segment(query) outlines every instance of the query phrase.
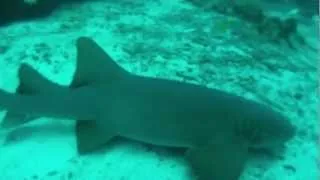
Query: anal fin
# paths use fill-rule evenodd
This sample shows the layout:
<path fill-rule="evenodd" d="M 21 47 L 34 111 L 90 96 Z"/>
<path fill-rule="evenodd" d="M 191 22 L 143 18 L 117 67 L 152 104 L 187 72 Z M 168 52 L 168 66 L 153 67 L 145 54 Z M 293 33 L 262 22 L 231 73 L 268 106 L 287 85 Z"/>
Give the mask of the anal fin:
<path fill-rule="evenodd" d="M 190 148 L 186 153 L 186 157 L 190 164 L 195 176 L 197 177 L 197 180 L 239 180 L 240 177 L 244 169 L 247 158 L 247 150 L 244 146 L 237 144 L 232 143 L 228 144 L 228 143 L 217 144 L 210 144 L 206 146 L 200 147 Z"/>
<path fill-rule="evenodd" d="M 85 120 L 77 120 L 76 123 L 76 134 L 77 146 L 77 150 L 79 154 L 84 154 L 89 153 L 98 149 L 108 142 L 109 141 L 115 136 L 113 132 L 108 132 L 99 127 L 99 125 L 95 122 L 97 121 Z"/>

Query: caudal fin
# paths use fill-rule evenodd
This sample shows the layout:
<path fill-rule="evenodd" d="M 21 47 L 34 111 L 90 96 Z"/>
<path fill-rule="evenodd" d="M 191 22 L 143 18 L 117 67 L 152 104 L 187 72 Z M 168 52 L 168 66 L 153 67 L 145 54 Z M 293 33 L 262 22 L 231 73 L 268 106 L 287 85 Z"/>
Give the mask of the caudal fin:
<path fill-rule="evenodd" d="M 62 87 L 55 83 L 50 81 L 30 66 L 30 65 L 26 64 L 22 64 L 18 71 L 18 77 L 20 81 L 20 83 L 18 87 L 17 86 L 16 94 L 27 95 L 31 95 L 49 93 L 60 91 Z M 21 114 L 9 111 L 5 116 L 1 124 L 1 127 L 6 128 L 12 128 L 26 123 L 34 119 L 38 118 L 39 117 L 32 116 L 25 114 Z"/>

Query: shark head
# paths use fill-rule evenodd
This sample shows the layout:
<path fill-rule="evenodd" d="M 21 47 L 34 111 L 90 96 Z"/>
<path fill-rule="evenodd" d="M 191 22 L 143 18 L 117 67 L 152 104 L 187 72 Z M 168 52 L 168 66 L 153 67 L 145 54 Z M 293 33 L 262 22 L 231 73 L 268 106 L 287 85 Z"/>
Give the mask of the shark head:
<path fill-rule="evenodd" d="M 247 111 L 243 111 L 242 122 L 236 127 L 238 127 L 236 131 L 238 136 L 242 136 L 242 138 L 246 139 L 250 146 L 254 148 L 268 148 L 281 147 L 296 134 L 296 128 L 290 121 L 290 120 L 278 112 L 269 107 L 262 104 L 257 104 L 253 102 L 249 102 L 254 104 L 254 108 Z"/>

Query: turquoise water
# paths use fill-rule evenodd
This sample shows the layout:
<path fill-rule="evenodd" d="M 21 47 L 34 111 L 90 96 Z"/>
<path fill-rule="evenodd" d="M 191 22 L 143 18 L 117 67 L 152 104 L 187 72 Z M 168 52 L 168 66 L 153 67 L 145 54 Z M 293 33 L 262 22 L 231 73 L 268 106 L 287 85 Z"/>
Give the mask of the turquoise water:
<path fill-rule="evenodd" d="M 45 18 L 13 23 L 0 28 L 0 88 L 14 93 L 19 83 L 17 71 L 21 63 L 28 63 L 49 79 L 61 85 L 67 85 L 71 82 L 75 69 L 76 56 L 75 41 L 79 36 L 88 36 L 96 41 L 124 68 L 133 73 L 145 76 L 158 77 L 198 84 L 230 92 L 268 105 L 280 111 L 298 127 L 298 134 L 287 143 L 284 153 L 271 154 L 264 151 L 250 159 L 240 179 L 247 180 L 313 180 L 319 178 L 317 117 L 317 29 L 318 19 L 305 16 L 296 4 L 285 1 L 276 3 L 255 1 L 236 2 L 195 0 L 185 1 L 174 0 L 170 1 L 124 0 L 117 2 L 107 0 L 64 5 Z M 169 148 L 156 147 L 129 140 L 120 139 L 106 146 L 97 153 L 81 156 L 77 154 L 74 130 L 74 121 L 42 117 L 37 120 L 12 129 L 0 128 L 0 180 L 30 180 L 34 179 L 53 180 L 59 179 L 89 180 L 93 179 L 102 180 L 192 180 L 190 170 L 181 152 L 174 152 Z M 0 117 L 4 117 L 6 112 L 2 111 Z"/>

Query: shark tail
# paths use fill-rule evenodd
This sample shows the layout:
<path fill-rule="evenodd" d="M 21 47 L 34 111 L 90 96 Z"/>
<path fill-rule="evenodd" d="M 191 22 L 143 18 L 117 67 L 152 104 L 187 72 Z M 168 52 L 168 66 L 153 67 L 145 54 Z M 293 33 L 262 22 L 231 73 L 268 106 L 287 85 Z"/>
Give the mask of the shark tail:
<path fill-rule="evenodd" d="M 26 96 L 36 96 L 33 98 L 28 98 L 28 104 L 41 94 L 40 100 L 46 99 L 52 101 L 50 105 L 46 105 L 39 114 L 48 114 L 50 106 L 52 106 L 56 109 L 50 109 L 50 113 L 57 114 L 68 113 L 75 114 L 75 111 L 82 110 L 81 108 L 86 108 L 87 106 L 86 101 L 78 104 L 72 104 L 74 101 L 64 107 L 57 107 L 57 100 L 48 98 L 60 93 L 65 97 L 69 97 L 68 102 L 80 96 L 70 97 L 65 93 L 73 92 L 69 89 L 80 89 L 78 93 L 85 89 L 85 87 L 90 87 L 94 89 L 98 89 L 102 87 L 111 86 L 116 82 L 130 77 L 130 73 L 117 64 L 98 44 L 91 39 L 86 37 L 80 37 L 76 42 L 77 54 L 75 74 L 71 83 L 68 87 L 61 86 L 47 79 L 29 65 L 25 64 L 21 65 L 18 74 L 20 82 L 15 94 L 23 95 L 22 97 L 26 98 Z M 102 129 L 97 123 L 97 119 L 92 119 L 92 116 L 87 116 L 87 112 L 77 112 L 82 119 L 76 119 L 76 126 L 75 128 L 77 144 L 77 149 L 80 154 L 84 154 L 94 150 L 108 141 L 115 136 L 115 132 L 112 130 L 112 126 Z M 5 128 L 12 128 L 26 123 L 38 117 L 38 115 L 31 116 L 26 114 L 25 106 L 20 108 L 15 107 L 19 104 L 19 101 L 12 102 L 12 99 L 5 101 L 10 101 L 11 111 L 9 110 L 0 125 Z M 41 102 L 37 102 L 33 108 L 39 109 Z M 4 94 L 2 99 L 6 99 L 9 95 Z M 80 107 L 75 107 L 72 105 L 77 105 Z M 23 107 L 24 111 L 19 110 Z M 69 112 L 73 109 L 73 113 Z M 7 107 L 10 105 L 4 105 Z"/>
<path fill-rule="evenodd" d="M 31 95 L 49 93 L 60 91 L 63 87 L 47 79 L 29 65 L 27 64 L 22 64 L 18 71 L 18 76 L 20 83 L 16 90 L 16 94 L 25 95 Z M 1 127 L 6 128 L 13 128 L 17 126 L 22 125 L 29 122 L 34 119 L 39 118 L 38 117 L 30 115 L 13 112 L 9 111 L 5 116 L 1 124 Z"/>
<path fill-rule="evenodd" d="M 18 78 L 20 83 L 16 90 L 16 94 L 25 95 L 50 94 L 58 93 L 67 89 L 72 88 L 72 89 L 79 88 L 85 86 L 90 86 L 99 85 L 102 81 L 105 85 L 105 81 L 111 83 L 120 78 L 123 78 L 125 74 L 129 74 L 129 73 L 116 64 L 108 54 L 95 42 L 89 38 L 82 37 L 77 40 L 76 46 L 77 50 L 77 60 L 75 73 L 72 81 L 69 87 L 65 87 L 55 83 L 51 81 L 45 77 L 29 65 L 27 64 L 22 64 L 18 71 Z M 5 128 L 13 128 L 22 125 L 31 121 L 38 118 L 37 116 L 8 111 L 1 123 L 0 127 Z"/>

